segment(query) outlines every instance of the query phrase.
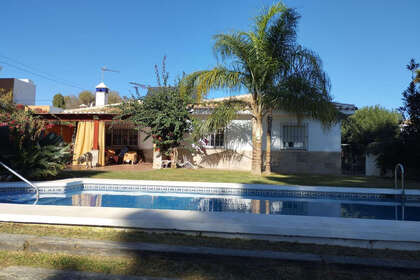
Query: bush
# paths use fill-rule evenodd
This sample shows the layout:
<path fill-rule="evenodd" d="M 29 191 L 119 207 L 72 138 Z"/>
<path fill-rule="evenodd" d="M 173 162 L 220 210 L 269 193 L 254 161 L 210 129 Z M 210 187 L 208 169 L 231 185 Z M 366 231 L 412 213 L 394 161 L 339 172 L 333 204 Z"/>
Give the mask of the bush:
<path fill-rule="evenodd" d="M 6 151 L 2 151 L 1 160 L 22 175 L 30 179 L 39 179 L 57 176 L 66 166 L 69 162 L 71 157 L 69 145 L 65 144 L 60 136 L 53 134 L 46 134 L 47 123 L 34 116 L 31 112 L 25 111 L 21 108 L 17 107 L 12 104 L 6 105 L 3 104 L 0 109 L 0 122 L 4 127 L 8 127 L 8 139 L 2 140 L 8 143 Z"/>
<path fill-rule="evenodd" d="M 343 121 L 342 134 L 342 142 L 350 145 L 351 152 L 361 156 L 367 153 L 377 155 L 377 166 L 384 172 L 388 169 L 392 169 L 400 160 L 399 156 L 401 153 L 401 142 L 399 137 L 400 131 L 400 125 L 402 118 L 401 114 L 396 111 L 391 111 L 377 105 L 375 106 L 370 106 L 359 109 L 355 114 Z"/>

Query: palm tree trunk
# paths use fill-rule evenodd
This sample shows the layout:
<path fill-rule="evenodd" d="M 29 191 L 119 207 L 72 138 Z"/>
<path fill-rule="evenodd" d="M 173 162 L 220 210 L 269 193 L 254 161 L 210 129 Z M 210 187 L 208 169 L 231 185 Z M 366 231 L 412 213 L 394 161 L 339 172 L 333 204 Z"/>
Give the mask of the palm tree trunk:
<path fill-rule="evenodd" d="M 267 116 L 267 128 L 266 145 L 266 149 L 265 168 L 265 172 L 266 174 L 270 174 L 271 172 L 271 142 L 272 122 L 272 112 L 271 109 Z"/>
<path fill-rule="evenodd" d="M 254 175 L 261 175 L 262 173 L 262 115 L 258 115 L 253 118 L 252 123 L 252 142 L 253 146 L 252 157 L 252 168 L 251 173 Z"/>
<path fill-rule="evenodd" d="M 177 168 L 177 163 L 176 165 L 178 158 L 178 153 L 177 148 L 173 148 L 172 152 L 171 153 L 171 168 Z"/>

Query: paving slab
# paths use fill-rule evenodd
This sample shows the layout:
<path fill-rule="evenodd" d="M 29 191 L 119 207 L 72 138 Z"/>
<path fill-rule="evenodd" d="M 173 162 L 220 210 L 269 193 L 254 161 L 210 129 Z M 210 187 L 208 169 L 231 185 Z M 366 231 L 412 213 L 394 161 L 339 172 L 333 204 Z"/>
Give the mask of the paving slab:
<path fill-rule="evenodd" d="M 74 271 L 60 270 L 41 268 L 21 266 L 11 266 L 0 270 L 0 280 L 176 280 L 174 279 L 165 278 L 145 277 L 117 275 L 88 272 Z"/>

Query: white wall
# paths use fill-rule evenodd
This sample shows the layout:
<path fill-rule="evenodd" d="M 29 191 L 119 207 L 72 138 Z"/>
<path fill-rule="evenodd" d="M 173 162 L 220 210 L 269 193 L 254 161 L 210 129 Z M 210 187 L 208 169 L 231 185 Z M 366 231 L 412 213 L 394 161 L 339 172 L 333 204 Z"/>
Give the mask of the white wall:
<path fill-rule="evenodd" d="M 225 139 L 226 143 L 226 148 L 231 150 L 238 151 L 252 151 L 252 123 L 250 119 L 241 119 L 233 120 L 226 130 L 226 134 Z"/>
<path fill-rule="evenodd" d="M 303 119 L 300 124 L 306 124 L 308 128 L 307 134 L 308 138 L 307 151 L 333 152 L 341 152 L 341 123 L 336 124 L 330 128 L 324 129 L 319 121 L 310 119 Z M 282 126 L 286 124 L 297 124 L 297 120 L 296 117 L 286 114 L 279 113 L 281 114 L 274 114 L 272 124 L 272 143 L 271 150 L 276 151 L 281 150 L 283 145 L 282 137 L 283 131 Z M 267 126 L 266 119 L 264 119 L 263 126 L 264 131 L 263 136 L 263 150 L 265 150 L 266 144 L 266 134 Z"/>
<path fill-rule="evenodd" d="M 340 122 L 336 124 L 330 128 L 323 128 L 320 122 L 312 120 L 308 122 L 308 151 L 314 151 L 337 152 L 341 152 L 341 124 Z"/>
<path fill-rule="evenodd" d="M 147 134 L 141 131 L 139 131 L 139 135 L 138 148 L 141 149 L 145 150 L 149 150 L 153 149 L 153 144 L 152 137 L 149 137 L 146 141 L 145 139 L 147 136 Z"/>
<path fill-rule="evenodd" d="M 300 122 L 307 125 L 308 129 L 308 139 L 307 150 L 317 152 L 341 152 L 341 124 L 340 122 L 334 125 L 330 128 L 323 128 L 319 121 L 310 119 L 304 119 Z M 238 151 L 252 151 L 252 122 L 250 116 L 240 115 L 237 119 L 232 122 L 227 129 L 225 138 L 226 144 L 226 148 Z M 272 151 L 281 150 L 283 144 L 282 137 L 283 130 L 282 126 L 286 124 L 297 124 L 297 118 L 291 115 L 283 113 L 274 114 L 272 124 Z M 266 144 L 266 118 L 263 123 L 263 127 L 264 131 L 263 136 L 263 150 L 265 150 Z"/>
<path fill-rule="evenodd" d="M 26 79 L 14 79 L 13 97 L 13 101 L 18 104 L 31 105 L 35 105 L 36 87 L 30 80 Z"/>
<path fill-rule="evenodd" d="M 377 156 L 370 154 L 366 154 L 365 161 L 365 175 L 368 176 L 380 176 L 381 174 L 380 170 L 377 166 L 376 164 L 376 160 Z"/>

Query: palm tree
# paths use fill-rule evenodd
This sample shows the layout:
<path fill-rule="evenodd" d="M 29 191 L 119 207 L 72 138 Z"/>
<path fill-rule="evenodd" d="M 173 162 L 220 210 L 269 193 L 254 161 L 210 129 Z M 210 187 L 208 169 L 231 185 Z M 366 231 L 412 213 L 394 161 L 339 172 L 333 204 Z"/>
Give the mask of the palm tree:
<path fill-rule="evenodd" d="M 252 173 L 261 175 L 262 169 L 262 155 L 263 121 L 266 115 L 273 110 L 279 109 L 295 113 L 300 117 L 309 113 L 311 117 L 328 119 L 324 116 L 333 116 L 335 112 L 332 108 L 328 91 L 328 79 L 322 70 L 319 58 L 312 52 L 303 48 L 296 43 L 296 25 L 299 18 L 295 10 L 287 8 L 281 2 L 272 6 L 255 18 L 253 31 L 245 32 L 235 32 L 215 35 L 214 51 L 221 59 L 223 63 L 210 70 L 197 71 L 187 76 L 183 82 L 183 90 L 193 89 L 197 99 L 200 100 L 211 89 L 229 88 L 235 90 L 246 88 L 249 92 L 251 97 L 247 104 L 252 117 Z M 317 103 L 327 110 L 328 114 L 317 109 Z M 231 111 L 238 106 L 221 106 Z M 269 154 L 266 161 L 270 162 Z M 218 116 L 226 114 L 214 114 Z M 226 117 L 223 123 L 227 123 Z M 233 117 L 233 114 L 227 114 Z"/>

